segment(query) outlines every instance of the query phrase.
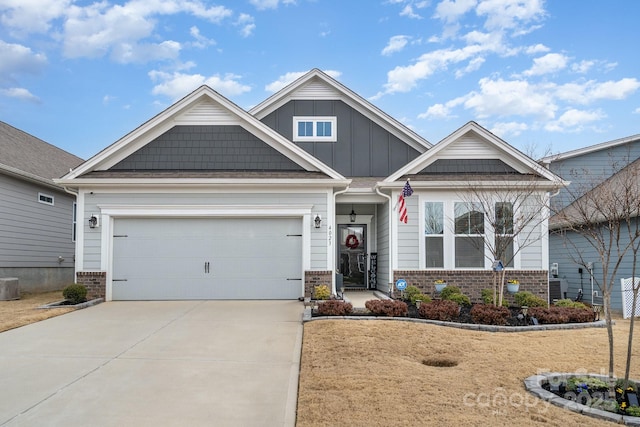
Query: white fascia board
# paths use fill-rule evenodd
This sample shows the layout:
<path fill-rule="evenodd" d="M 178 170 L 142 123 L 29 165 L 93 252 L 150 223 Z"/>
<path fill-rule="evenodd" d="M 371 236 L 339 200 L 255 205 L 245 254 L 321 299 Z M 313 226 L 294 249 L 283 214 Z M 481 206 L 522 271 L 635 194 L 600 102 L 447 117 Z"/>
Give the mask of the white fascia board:
<path fill-rule="evenodd" d="M 474 188 L 493 189 L 505 189 L 505 187 L 516 189 L 519 188 L 525 188 L 529 189 L 534 184 L 537 189 L 546 191 L 557 190 L 559 186 L 565 186 L 570 183 L 566 181 L 553 182 L 545 181 L 533 181 L 529 180 L 511 181 L 500 180 L 490 181 L 478 181 L 471 179 L 465 181 L 410 181 L 410 185 L 414 191 L 422 189 L 437 190 L 468 190 L 471 184 Z M 393 182 L 378 182 L 377 187 L 381 189 L 386 189 L 391 190 L 402 189 L 405 183 L 398 181 Z"/>
<path fill-rule="evenodd" d="M 135 217 L 139 216 L 178 217 L 226 216 L 259 217 L 271 216 L 275 217 L 290 216 L 297 216 L 310 215 L 314 205 L 131 205 L 99 204 L 98 207 L 102 215 Z"/>
<path fill-rule="evenodd" d="M 183 188 L 181 189 L 202 187 L 213 188 L 241 188 L 245 187 L 254 189 L 259 188 L 312 188 L 345 187 L 351 183 L 351 180 L 304 179 L 293 180 L 263 179 L 249 179 L 241 180 L 233 178 L 217 179 L 199 179 L 195 178 L 187 179 L 154 178 L 136 179 L 123 178 L 115 179 L 81 179 L 66 179 L 56 180 L 57 184 L 72 188 L 81 188 L 85 187 L 100 188 L 104 187 L 109 188 L 113 188 L 118 191 L 127 188 L 138 187 L 142 189 L 155 188 Z"/>
<path fill-rule="evenodd" d="M 617 139 L 569 151 L 562 153 L 547 156 L 539 160 L 546 164 L 571 158 L 594 152 L 611 148 L 631 142 L 638 141 L 640 142 L 640 134 L 636 134 L 631 136 Z"/>
<path fill-rule="evenodd" d="M 269 145 L 306 169 L 313 171 L 320 171 L 336 179 L 344 179 L 343 176 L 320 161 L 276 132 L 236 105 L 207 86 L 201 87 L 142 125 L 96 155 L 62 178 L 75 178 L 87 172 L 94 170 L 103 170 L 108 168 L 170 129 L 175 125 L 174 118 L 190 106 L 198 102 L 202 97 L 207 96 L 222 106 L 233 115 L 238 118 L 238 122 L 232 123 L 240 125 Z"/>

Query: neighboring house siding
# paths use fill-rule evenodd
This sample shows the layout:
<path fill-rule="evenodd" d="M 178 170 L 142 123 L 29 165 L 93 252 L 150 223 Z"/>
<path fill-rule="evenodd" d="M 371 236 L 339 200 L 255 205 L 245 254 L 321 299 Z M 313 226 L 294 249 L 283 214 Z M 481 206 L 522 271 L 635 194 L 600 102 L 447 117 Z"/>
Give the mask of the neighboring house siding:
<path fill-rule="evenodd" d="M 405 198 L 406 207 L 408 212 L 408 220 L 407 224 L 402 223 L 398 223 L 397 227 L 398 255 L 398 264 L 397 268 L 402 270 L 419 269 L 419 251 L 420 227 L 423 222 L 419 217 L 419 198 L 415 192 L 413 196 Z"/>
<path fill-rule="evenodd" d="M 134 206 L 173 205 L 179 206 L 198 205 L 218 206 L 231 205 L 313 205 L 312 212 L 320 214 L 323 218 L 327 218 L 327 198 L 326 193 L 311 193 L 307 194 L 293 193 L 207 193 L 203 194 L 187 193 L 169 193 L 165 194 L 143 193 L 112 194 L 94 192 L 85 196 L 85 217 L 91 214 L 100 212 L 99 205 L 130 205 Z M 85 237 L 83 270 L 101 270 L 101 229 L 90 229 L 87 222 L 84 226 Z M 311 232 L 310 266 L 312 270 L 326 270 L 327 262 L 326 229 L 322 228 L 318 229 L 313 228 Z"/>
<path fill-rule="evenodd" d="M 601 302 L 602 293 L 599 285 L 602 281 L 602 264 L 597 250 L 592 247 L 585 238 L 574 233 L 569 233 L 566 237 L 552 232 L 549 238 L 551 247 L 553 251 L 550 255 L 550 263 L 558 263 L 558 278 L 566 280 L 568 285 L 567 298 L 575 299 L 579 289 L 583 289 L 583 300 L 591 303 L 591 290 L 590 275 L 586 268 L 579 264 L 578 253 L 582 254 L 582 259 L 586 262 L 593 262 L 594 285 L 593 290 L 599 292 L 600 298 L 596 298 L 595 302 Z M 632 273 L 632 254 L 628 254 L 624 258 L 612 285 L 611 302 L 612 310 L 622 312 L 622 300 L 620 279 L 631 277 Z M 635 275 L 640 276 L 640 267 Z M 579 273 L 580 268 L 583 272 L 581 277 Z M 611 265 L 617 260 L 613 259 Z"/>
<path fill-rule="evenodd" d="M 213 126 L 199 125 L 197 126 L 176 126 L 146 145 L 111 168 L 113 170 L 294 170 L 299 171 L 303 169 L 291 160 L 238 125 Z"/>
<path fill-rule="evenodd" d="M 390 266 L 390 254 L 389 247 L 390 243 L 389 220 L 389 202 L 384 202 L 386 203 L 376 205 L 377 211 L 377 231 L 376 229 L 377 241 L 378 264 L 377 275 L 377 289 L 387 292 L 389 289 L 389 283 L 391 279 L 389 278 Z"/>
<path fill-rule="evenodd" d="M 295 142 L 303 149 L 345 176 L 369 176 L 373 177 L 388 176 L 421 154 L 377 124 L 343 102 L 336 100 L 295 100 L 287 103 L 264 118 L 263 122 L 290 140 L 293 140 L 293 116 L 337 116 L 337 142 Z"/>
<path fill-rule="evenodd" d="M 549 169 L 566 180 L 571 182 L 570 186 L 566 189 L 561 190 L 559 194 L 552 199 L 552 206 L 556 209 L 563 208 L 572 202 L 576 195 L 580 195 L 612 175 L 616 171 L 640 157 L 640 141 L 633 142 L 604 150 L 596 151 L 557 161 L 552 161 L 549 165 Z"/>

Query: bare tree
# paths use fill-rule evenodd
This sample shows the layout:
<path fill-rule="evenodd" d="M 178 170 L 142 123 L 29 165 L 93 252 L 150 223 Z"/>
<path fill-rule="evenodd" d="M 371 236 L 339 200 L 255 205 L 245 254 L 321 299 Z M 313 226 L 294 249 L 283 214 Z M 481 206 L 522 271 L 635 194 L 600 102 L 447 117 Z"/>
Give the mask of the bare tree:
<path fill-rule="evenodd" d="M 489 185 L 486 181 L 471 182 L 465 190 L 458 193 L 458 196 L 467 207 L 466 212 L 462 210 L 456 213 L 454 224 L 456 236 L 462 234 L 481 236 L 481 238 L 470 239 L 469 242 L 491 262 L 498 260 L 507 268 L 512 267 L 516 256 L 519 252 L 546 237 L 547 230 L 544 226 L 549 218 L 549 191 L 559 187 L 560 183 L 551 183 L 534 175 L 517 175 L 513 174 L 498 183 L 493 179 Z M 494 305 L 502 305 L 506 269 L 494 275 Z"/>
<path fill-rule="evenodd" d="M 594 250 L 602 266 L 600 275 L 594 275 L 594 279 L 602 293 L 604 310 L 609 346 L 609 377 L 614 377 L 614 359 L 613 334 L 611 310 L 611 292 L 617 281 L 617 277 L 625 257 L 629 254 L 634 266 L 633 272 L 635 276 L 635 266 L 640 246 L 640 224 L 638 220 L 640 215 L 640 159 L 620 169 L 617 165 L 612 176 L 596 185 L 588 183 L 588 188 L 569 188 L 571 203 L 553 216 L 550 222 L 550 229 L 564 238 L 565 244 L 573 249 L 569 254 L 576 264 L 588 268 L 589 264 L 579 244 L 585 242 Z M 626 377 L 628 379 L 631 351 L 633 327 L 634 323 L 632 318 L 628 347 Z M 585 170 L 581 172 L 588 175 L 589 171 Z"/>

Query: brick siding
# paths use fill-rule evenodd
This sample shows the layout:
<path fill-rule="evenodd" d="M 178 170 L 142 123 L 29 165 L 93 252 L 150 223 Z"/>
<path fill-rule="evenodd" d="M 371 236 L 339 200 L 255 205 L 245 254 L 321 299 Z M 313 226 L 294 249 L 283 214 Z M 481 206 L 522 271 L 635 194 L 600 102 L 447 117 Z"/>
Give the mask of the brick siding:
<path fill-rule="evenodd" d="M 305 297 L 311 297 L 315 286 L 322 285 L 327 285 L 331 290 L 332 282 L 332 271 L 305 271 Z"/>
<path fill-rule="evenodd" d="M 441 279 L 452 285 L 459 287 L 464 295 L 468 295 L 472 302 L 482 302 L 481 295 L 482 289 L 493 289 L 494 272 L 490 270 L 475 271 L 453 270 L 436 271 L 416 270 L 394 270 L 394 283 L 399 279 L 404 279 L 409 286 L 413 285 L 421 289 L 423 293 L 433 297 L 437 296 L 434 284 L 435 280 Z M 511 279 L 517 279 L 520 283 L 519 291 L 528 291 L 548 302 L 549 298 L 548 285 L 548 270 L 523 270 L 513 271 L 509 270 L 505 276 L 504 296 L 512 305 L 514 301 L 513 296 L 507 292 L 506 282 Z M 394 296 L 399 296 L 398 291 L 394 289 Z"/>
<path fill-rule="evenodd" d="M 76 272 L 76 283 L 84 285 L 87 289 L 87 299 L 89 300 L 99 298 L 105 298 L 106 292 L 106 272 L 96 271 L 98 272 Z"/>

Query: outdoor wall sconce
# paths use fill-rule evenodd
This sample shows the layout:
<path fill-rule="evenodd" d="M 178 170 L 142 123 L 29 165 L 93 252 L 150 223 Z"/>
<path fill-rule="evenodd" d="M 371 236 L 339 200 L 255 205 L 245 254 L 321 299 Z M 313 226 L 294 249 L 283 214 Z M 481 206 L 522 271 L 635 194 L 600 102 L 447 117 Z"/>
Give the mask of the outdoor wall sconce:
<path fill-rule="evenodd" d="M 353 208 L 353 204 L 352 206 L 352 209 L 350 215 L 350 222 L 355 223 L 357 215 Z"/>
<path fill-rule="evenodd" d="M 321 226 L 322 220 L 320 215 L 318 214 L 316 214 L 314 220 L 314 225 L 316 229 L 320 228 Z"/>
<path fill-rule="evenodd" d="M 98 217 L 95 215 L 91 215 L 88 221 L 89 221 L 89 225 L 91 229 L 98 227 Z"/>

